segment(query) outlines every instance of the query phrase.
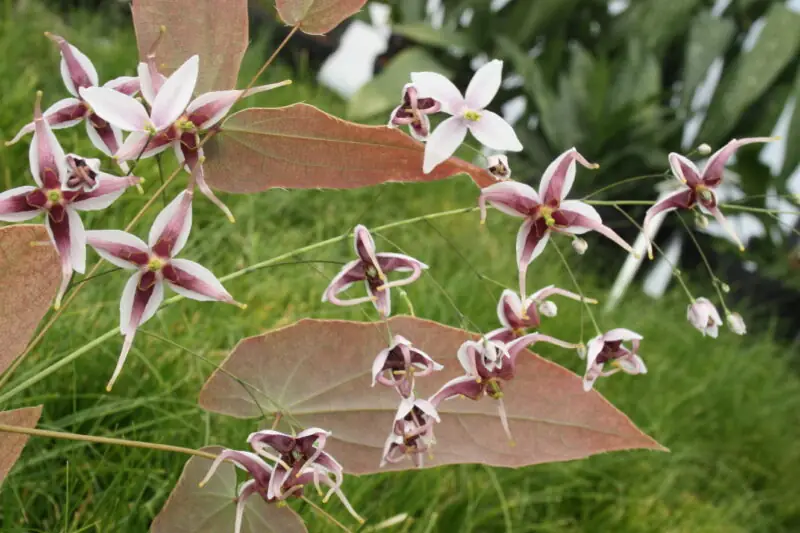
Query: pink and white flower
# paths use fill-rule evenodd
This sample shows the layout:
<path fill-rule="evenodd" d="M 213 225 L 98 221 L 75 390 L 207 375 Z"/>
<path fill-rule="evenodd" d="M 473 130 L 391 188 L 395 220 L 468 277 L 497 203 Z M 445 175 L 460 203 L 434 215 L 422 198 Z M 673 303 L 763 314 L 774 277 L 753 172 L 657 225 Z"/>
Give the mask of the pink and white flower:
<path fill-rule="evenodd" d="M 427 115 L 439 112 L 441 108 L 441 104 L 433 98 L 420 98 L 416 87 L 412 84 L 406 84 L 403 89 L 403 93 L 400 105 L 392 111 L 388 127 L 393 128 L 408 125 L 410 134 L 416 139 L 422 141 L 426 141 L 430 134 L 430 120 Z"/>
<path fill-rule="evenodd" d="M 327 301 L 340 306 L 352 306 L 371 301 L 382 317 L 389 317 L 391 310 L 390 288 L 408 285 L 419 279 L 423 270 L 429 268 L 425 264 L 409 256 L 395 253 L 377 253 L 374 240 L 367 228 L 359 224 L 354 231 L 354 248 L 359 258 L 346 264 L 334 278 L 323 294 L 322 301 Z M 337 296 L 358 281 L 364 281 L 369 296 L 347 300 L 342 300 Z M 391 282 L 387 278 L 385 274 L 395 272 L 412 272 L 407 278 Z"/>
<path fill-rule="evenodd" d="M 99 161 L 92 159 L 84 159 L 74 155 L 66 155 L 41 112 L 39 92 L 35 108 L 34 134 L 29 149 L 30 171 L 37 186 L 22 186 L 0 193 L 0 221 L 17 222 L 28 220 L 45 213 L 45 225 L 60 259 L 62 270 L 62 281 L 53 306 L 58 309 L 69 284 L 73 271 L 81 273 L 85 272 L 86 238 L 83 224 L 77 212 L 102 210 L 119 198 L 128 187 L 139 183 L 140 178 L 134 176 L 118 177 L 99 171 Z"/>
<path fill-rule="evenodd" d="M 688 158 L 676 153 L 669 153 L 669 162 L 673 175 L 683 183 L 686 187 L 656 203 L 647 211 L 643 226 L 646 235 L 646 231 L 653 218 L 658 214 L 680 209 L 688 210 L 698 205 L 713 215 L 743 252 L 744 246 L 731 225 L 724 216 L 717 205 L 717 198 L 714 191 L 723 181 L 725 164 L 738 148 L 748 144 L 770 142 L 776 138 L 756 137 L 755 138 L 733 139 L 709 158 L 702 172 Z M 648 243 L 648 253 L 652 259 L 652 243 Z"/>
<path fill-rule="evenodd" d="M 85 121 L 87 134 L 95 147 L 108 156 L 112 156 L 122 144 L 122 135 L 120 129 L 99 117 L 80 94 L 81 89 L 99 86 L 98 72 L 89 58 L 59 35 L 45 34 L 61 48 L 61 73 L 64 84 L 73 97 L 60 100 L 49 107 L 43 114 L 52 129 L 67 128 Z M 131 97 L 139 91 L 139 81 L 137 77 L 124 76 L 113 79 L 102 86 L 106 89 Z M 34 131 L 36 123 L 32 122 L 23 127 L 7 145 L 16 143 L 25 135 Z M 123 170 L 127 172 L 127 164 L 121 163 Z"/>
<path fill-rule="evenodd" d="M 705 336 L 707 335 L 713 338 L 717 338 L 719 328 L 722 324 L 722 320 L 715 306 L 706 298 L 700 297 L 687 307 L 687 320 Z"/>
<path fill-rule="evenodd" d="M 492 176 L 499 181 L 511 179 L 511 170 L 509 165 L 507 156 L 503 155 L 492 155 L 488 157 L 487 169 Z"/>
<path fill-rule="evenodd" d="M 401 335 L 395 335 L 391 346 L 381 351 L 373 362 L 372 371 L 372 387 L 378 382 L 382 385 L 395 388 L 402 397 L 409 397 L 414 389 L 414 378 L 427 376 L 444 368 L 424 352 L 414 347 L 410 341 Z"/>
<path fill-rule="evenodd" d="M 647 373 L 647 368 L 638 353 L 639 345 L 643 337 L 637 333 L 624 328 L 617 328 L 596 337 L 589 341 L 587 353 L 587 368 L 583 381 L 584 391 L 590 391 L 598 377 L 606 377 L 621 371 L 632 375 L 643 374 Z M 607 363 L 616 367 L 604 372 L 604 367 Z M 626 348 L 622 343 L 631 342 L 631 349 Z"/>
<path fill-rule="evenodd" d="M 435 424 L 440 422 L 440 418 L 436 408 L 431 402 L 411 396 L 402 399 L 394 420 L 391 432 L 384 445 L 381 467 L 389 463 L 399 463 L 407 457 L 411 458 L 416 467 L 421 468 L 424 464 L 424 456 L 430 449 L 435 442 L 434 431 Z"/>
<path fill-rule="evenodd" d="M 745 335 L 747 331 L 746 325 L 740 313 L 734 312 L 726 314 L 726 321 L 729 329 L 734 333 L 738 335 Z"/>
<path fill-rule="evenodd" d="M 185 246 L 191 229 L 192 217 L 191 205 L 193 194 L 189 191 L 184 191 L 175 198 L 156 218 L 151 228 L 147 244 L 134 235 L 118 230 L 89 231 L 86 235 L 88 244 L 94 248 L 101 257 L 118 267 L 136 271 L 125 286 L 120 303 L 120 329 L 125 338 L 122 350 L 116 367 L 106 389 L 110 390 L 121 371 L 133 342 L 137 329 L 155 314 L 164 298 L 164 284 L 182 296 L 199 301 L 218 301 L 244 307 L 233 299 L 212 272 L 194 261 L 174 258 Z"/>
<path fill-rule="evenodd" d="M 437 166 L 452 156 L 465 139 L 468 131 L 483 145 L 498 151 L 521 151 L 523 147 L 512 127 L 501 117 L 495 113 L 485 109 L 495 97 L 502 82 L 502 61 L 494 60 L 487 63 L 476 72 L 463 96 L 457 87 L 449 80 L 441 74 L 432 72 L 416 72 L 411 74 L 413 84 L 418 90 L 420 96 L 432 98 L 441 103 L 441 110 L 452 116 L 441 123 L 429 137 L 425 150 L 423 168 L 424 173 L 429 173 Z"/>
<path fill-rule="evenodd" d="M 566 200 L 574 182 L 576 171 L 576 162 L 587 168 L 594 169 L 597 165 L 588 162 L 574 147 L 563 153 L 548 166 L 541 180 L 538 194 L 532 187 L 522 183 L 510 181 L 494 184 L 483 189 L 480 196 L 481 222 L 485 222 L 487 201 L 503 213 L 526 219 L 518 232 L 516 249 L 520 280 L 520 295 L 525 298 L 526 273 L 528 265 L 543 252 L 552 231 L 573 236 L 591 231 L 598 232 L 616 243 L 630 253 L 634 253 L 631 247 L 614 231 L 603 224 L 600 215 L 591 205 L 575 200 Z"/>

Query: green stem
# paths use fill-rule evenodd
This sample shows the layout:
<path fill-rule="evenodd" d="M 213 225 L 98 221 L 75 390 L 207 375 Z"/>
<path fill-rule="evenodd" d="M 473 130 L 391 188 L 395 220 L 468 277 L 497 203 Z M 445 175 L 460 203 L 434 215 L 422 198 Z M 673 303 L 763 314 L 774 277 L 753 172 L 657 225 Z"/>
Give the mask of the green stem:
<path fill-rule="evenodd" d="M 588 204 L 587 200 L 592 197 L 600 194 L 618 186 L 648 179 L 661 178 L 666 178 L 669 173 L 662 173 L 660 174 L 654 174 L 638 176 L 622 180 L 601 188 L 589 194 L 580 200 Z"/>
<path fill-rule="evenodd" d="M 796 215 L 800 213 L 800 212 L 796 211 L 786 211 L 776 210 L 765 208 L 754 207 L 741 205 L 731 204 L 720 204 L 720 208 L 726 209 L 749 212 L 757 213 L 776 214 L 787 214 Z"/>
<path fill-rule="evenodd" d="M 703 250 L 690 227 L 678 212 L 677 217 L 686 230 L 687 233 L 698 251 L 705 266 L 711 278 L 714 287 L 720 299 L 721 304 L 727 316 L 729 311 L 726 305 L 724 296 L 720 287 L 724 282 L 717 277 L 712 268 Z"/>
<path fill-rule="evenodd" d="M 566 258 L 553 238 L 551 239 L 552 246 L 556 250 L 570 277 L 578 293 L 581 297 L 582 302 L 585 307 L 598 335 L 602 335 L 603 334 L 594 316 L 587 298 L 585 296 Z"/>
<path fill-rule="evenodd" d="M 585 203 L 593 205 L 605 205 L 609 206 L 626 205 L 638 205 L 651 206 L 655 204 L 655 201 L 623 200 L 610 200 L 606 201 L 600 200 L 581 200 Z"/>

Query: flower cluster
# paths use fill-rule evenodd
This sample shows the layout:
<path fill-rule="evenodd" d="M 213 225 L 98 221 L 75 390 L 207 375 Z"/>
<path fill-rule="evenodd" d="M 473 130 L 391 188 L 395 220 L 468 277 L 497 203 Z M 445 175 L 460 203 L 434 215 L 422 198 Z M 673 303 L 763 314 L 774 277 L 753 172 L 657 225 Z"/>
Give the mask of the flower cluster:
<path fill-rule="evenodd" d="M 343 468 L 331 455 L 324 451 L 325 443 L 331 433 L 319 428 L 308 428 L 295 436 L 272 430 L 264 430 L 250 434 L 247 440 L 253 451 L 244 451 L 225 449 L 214 460 L 206 476 L 200 483 L 200 487 L 204 486 L 224 461 L 228 461 L 249 474 L 249 479 L 238 487 L 236 500 L 235 533 L 241 532 L 246 500 L 255 493 L 269 503 L 302 497 L 306 486 L 312 483 L 319 490 L 321 484 L 329 488 L 324 498 L 325 503 L 334 494 L 339 498 L 351 514 L 359 521 L 364 522 L 352 507 L 340 488 L 344 479 Z"/>

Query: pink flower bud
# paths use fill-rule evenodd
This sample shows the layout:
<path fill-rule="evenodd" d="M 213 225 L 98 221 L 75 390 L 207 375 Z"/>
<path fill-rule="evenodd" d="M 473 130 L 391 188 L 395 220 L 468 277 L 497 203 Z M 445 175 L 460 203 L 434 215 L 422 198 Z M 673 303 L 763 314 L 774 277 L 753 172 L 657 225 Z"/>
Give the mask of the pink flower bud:
<path fill-rule="evenodd" d="M 746 335 L 746 325 L 742 317 L 739 313 L 734 313 L 727 314 L 726 319 L 728 327 L 732 332 L 738 335 Z"/>

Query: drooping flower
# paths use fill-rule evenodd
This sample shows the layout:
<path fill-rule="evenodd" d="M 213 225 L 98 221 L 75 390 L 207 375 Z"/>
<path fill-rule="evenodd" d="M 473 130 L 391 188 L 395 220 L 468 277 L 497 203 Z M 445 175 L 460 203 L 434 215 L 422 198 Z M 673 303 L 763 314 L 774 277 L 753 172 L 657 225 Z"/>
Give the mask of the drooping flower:
<path fill-rule="evenodd" d="M 596 305 L 596 300 L 588 298 L 582 299 L 580 295 L 550 285 L 541 289 L 530 296 L 523 302 L 517 293 L 508 289 L 504 290 L 498 302 L 497 309 L 498 319 L 503 327 L 490 332 L 485 336 L 490 340 L 499 341 L 507 343 L 526 334 L 528 329 L 538 329 L 541 323 L 540 315 L 551 317 L 556 316 L 557 308 L 554 302 L 547 300 L 550 296 L 559 295 L 578 301 L 583 301 Z"/>
<path fill-rule="evenodd" d="M 482 224 L 486 219 L 486 202 L 507 214 L 525 219 L 517 235 L 517 258 L 520 275 L 520 294 L 524 299 L 526 273 L 529 264 L 543 252 L 552 231 L 573 236 L 594 230 L 613 241 L 630 253 L 634 253 L 631 247 L 614 231 L 603 224 L 600 215 L 591 205 L 575 200 L 565 200 L 574 182 L 577 162 L 589 169 L 598 167 L 588 162 L 574 147 L 562 154 L 547 167 L 540 183 L 539 193 L 526 184 L 510 181 L 494 184 L 482 190 L 479 200 Z"/>
<path fill-rule="evenodd" d="M 28 220 L 42 213 L 46 214 L 45 226 L 60 258 L 62 270 L 62 281 L 53 306 L 58 309 L 69 284 L 73 271 L 81 273 L 85 272 L 86 238 L 83 224 L 77 211 L 95 211 L 104 209 L 112 203 L 129 187 L 139 183 L 140 178 L 134 176 L 118 177 L 99 171 L 99 161 L 81 158 L 72 154 L 66 155 L 41 112 L 39 92 L 35 107 L 34 133 L 29 150 L 30 171 L 37 186 L 22 186 L 0 193 L 0 221 L 15 222 Z"/>
<path fill-rule="evenodd" d="M 372 302 L 382 317 L 389 317 L 391 310 L 390 288 L 407 285 L 419 279 L 423 270 L 429 268 L 425 264 L 409 256 L 395 253 L 377 253 L 374 240 L 367 228 L 359 224 L 354 231 L 354 248 L 359 258 L 346 264 L 334 278 L 323 294 L 322 301 L 327 301 L 340 306 L 350 306 L 368 302 Z M 354 283 L 363 280 L 369 296 L 347 300 L 339 299 L 338 294 L 344 291 Z M 407 278 L 391 282 L 387 280 L 386 273 L 395 272 L 412 272 Z"/>
<path fill-rule="evenodd" d="M 404 397 L 409 397 L 414 389 L 414 377 L 424 377 L 444 368 L 425 353 L 414 347 L 410 341 L 400 335 L 395 335 L 391 346 L 381 351 L 374 361 L 372 366 L 373 386 L 377 383 L 394 388 Z"/>
<path fill-rule="evenodd" d="M 406 125 L 409 126 L 409 133 L 416 139 L 422 141 L 426 141 L 430 134 L 430 120 L 427 115 L 439 112 L 441 108 L 441 104 L 433 98 L 420 98 L 418 91 L 413 84 L 406 84 L 403 89 L 401 103 L 391 114 L 388 126 L 394 128 Z"/>
<path fill-rule="evenodd" d="M 61 48 L 61 73 L 64 84 L 73 97 L 60 100 L 49 107 L 43 114 L 52 129 L 68 128 L 85 120 L 87 133 L 92 144 L 107 156 L 112 156 L 122 144 L 122 135 L 120 129 L 98 116 L 80 94 L 80 89 L 98 86 L 99 82 L 97 72 L 91 60 L 77 48 L 69 43 L 62 37 L 47 33 L 46 35 Z M 113 79 L 102 86 L 108 89 L 131 97 L 139 91 L 139 81 L 137 77 L 124 76 Z M 34 131 L 36 123 L 32 122 L 23 127 L 7 145 L 15 144 L 25 135 Z M 127 165 L 123 161 L 120 166 L 127 172 Z"/>
<path fill-rule="evenodd" d="M 494 178 L 498 180 L 507 180 L 511 178 L 511 170 L 509 165 L 507 156 L 503 155 L 490 155 L 488 159 L 487 169 Z"/>
<path fill-rule="evenodd" d="M 646 231 L 653 218 L 658 214 L 680 209 L 691 209 L 698 205 L 713 215 L 743 252 L 744 246 L 728 220 L 724 217 L 717 204 L 717 197 L 714 191 L 723 181 L 725 164 L 738 148 L 748 144 L 770 142 L 776 138 L 756 137 L 755 138 L 733 139 L 709 158 L 702 172 L 688 158 L 676 153 L 669 153 L 669 162 L 673 175 L 683 183 L 686 187 L 656 203 L 647 211 L 643 226 L 646 235 Z M 648 243 L 648 254 L 652 259 L 652 243 Z"/>
<path fill-rule="evenodd" d="M 587 368 L 583 381 L 584 390 L 588 391 L 592 389 L 595 381 L 600 377 L 606 377 L 621 371 L 633 375 L 644 374 L 648 371 L 638 352 L 639 345 L 643 337 L 633 331 L 622 328 L 617 328 L 596 337 L 589 341 L 587 353 Z M 615 368 L 608 371 L 603 370 L 606 363 L 612 364 Z M 622 343 L 631 341 L 631 349 L 626 348 Z"/>
<path fill-rule="evenodd" d="M 738 335 L 745 335 L 747 331 L 745 322 L 742 317 L 739 313 L 734 312 L 726 314 L 726 321 L 729 329 L 734 333 Z"/>
<path fill-rule="evenodd" d="M 193 194 L 187 190 L 179 194 L 156 218 L 151 228 L 147 244 L 137 237 L 123 231 L 115 230 L 88 231 L 86 235 L 88 244 L 94 248 L 101 257 L 118 267 L 136 271 L 125 286 L 120 303 L 120 329 L 125 338 L 119 360 L 107 387 L 110 390 L 121 371 L 134 339 L 137 329 L 155 314 L 163 300 L 165 284 L 182 296 L 199 301 L 218 301 L 244 307 L 233 299 L 213 273 L 196 262 L 175 258 L 185 245 L 191 229 L 192 217 L 191 205 Z"/>
<path fill-rule="evenodd" d="M 421 468 L 424 464 L 424 456 L 435 442 L 434 431 L 434 425 L 440 421 L 440 417 L 434 405 L 428 401 L 411 396 L 402 399 L 394 420 L 391 432 L 385 443 L 381 464 L 381 468 L 388 463 L 399 463 L 407 457 L 410 457 L 416 467 Z"/>
<path fill-rule="evenodd" d="M 588 243 L 583 239 L 579 237 L 574 237 L 572 241 L 572 246 L 575 252 L 579 255 L 584 255 L 588 248 Z"/>
<path fill-rule="evenodd" d="M 480 142 L 487 147 L 501 151 L 521 151 L 523 147 L 512 127 L 501 117 L 495 113 L 485 109 L 495 97 L 501 85 L 503 61 L 493 60 L 484 65 L 476 72 L 463 96 L 457 87 L 443 75 L 432 72 L 415 72 L 411 74 L 413 85 L 419 90 L 419 95 L 432 98 L 441 103 L 441 110 L 452 116 L 441 123 L 430 136 L 426 145 L 423 166 L 424 173 L 428 173 L 451 156 L 463 142 L 468 130 Z"/>
<path fill-rule="evenodd" d="M 240 98 L 289 84 L 289 81 L 255 87 L 248 90 L 230 90 L 205 93 L 191 100 L 196 84 L 199 68 L 199 57 L 195 55 L 191 57 L 168 78 L 158 72 L 152 53 L 146 63 L 139 63 L 138 70 L 142 94 L 150 109 L 150 114 L 138 100 L 101 88 L 90 88 L 81 91 L 81 95 L 89 102 L 101 117 L 123 130 L 132 132 L 114 155 L 117 160 L 129 160 L 154 156 L 172 147 L 180 163 L 188 172 L 193 173 L 199 189 L 233 221 L 233 214 L 217 197 L 206 183 L 201 163 L 204 157 L 199 138 L 200 133 L 208 130 L 217 124 Z"/>
<path fill-rule="evenodd" d="M 722 324 L 721 318 L 715 306 L 706 298 L 700 297 L 687 307 L 687 318 L 689 322 L 705 336 L 707 335 L 713 338 L 717 338 L 718 334 L 718 329 Z"/>

